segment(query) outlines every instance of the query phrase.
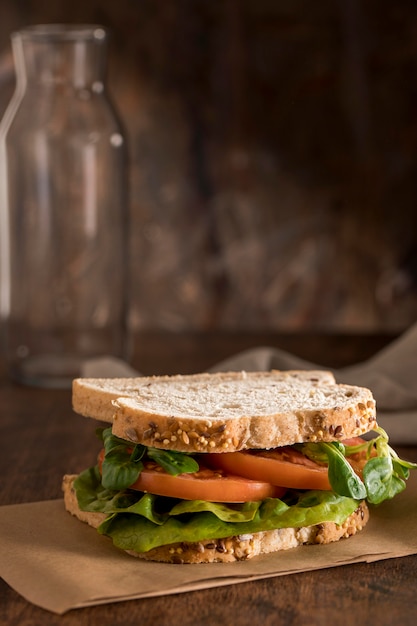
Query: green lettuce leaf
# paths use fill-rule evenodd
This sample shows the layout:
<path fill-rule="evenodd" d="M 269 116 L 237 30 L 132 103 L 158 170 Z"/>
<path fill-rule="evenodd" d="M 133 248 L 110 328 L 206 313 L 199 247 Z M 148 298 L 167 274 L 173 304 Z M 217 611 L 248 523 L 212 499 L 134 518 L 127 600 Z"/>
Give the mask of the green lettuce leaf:
<path fill-rule="evenodd" d="M 206 539 L 215 539 L 287 527 L 302 527 L 329 521 L 341 524 L 358 507 L 358 502 L 354 499 L 323 491 L 309 491 L 298 494 L 294 497 L 294 503 L 288 503 L 276 498 L 270 498 L 263 501 L 234 505 L 220 504 L 201 501 L 180 501 L 131 491 L 117 492 L 106 490 L 101 486 L 99 473 L 96 467 L 82 473 L 75 483 L 79 507 L 84 510 L 100 511 L 110 515 L 99 527 L 98 532 L 112 538 L 114 544 L 121 549 L 145 552 L 158 546 L 181 542 L 196 542 Z"/>
<path fill-rule="evenodd" d="M 227 522 L 241 522 L 253 520 L 260 506 L 261 502 L 249 502 L 237 505 L 233 505 L 199 500 L 181 500 L 169 510 L 169 515 L 174 516 L 191 513 L 211 512 L 221 520 Z"/>
<path fill-rule="evenodd" d="M 279 528 L 308 526 L 326 521 L 333 521 L 340 524 L 357 508 L 357 501 L 327 492 L 316 492 L 314 496 L 315 503 L 312 507 L 303 502 L 303 495 L 296 505 L 288 506 L 278 499 L 269 499 L 262 502 L 253 520 L 245 522 L 226 522 L 220 519 L 212 512 L 200 512 L 183 518 L 170 516 L 164 524 L 157 526 L 143 517 L 131 514 L 117 514 L 105 520 L 97 531 L 112 538 L 114 545 L 124 550 L 131 550 L 139 552 L 145 552 L 159 546 L 180 542 L 196 542 L 207 539 L 216 539 L 225 537 L 252 533 Z"/>
<path fill-rule="evenodd" d="M 326 442 L 297 444 L 295 447 L 300 450 L 308 457 L 318 462 L 327 464 L 329 480 L 333 491 L 342 495 L 359 499 L 365 499 L 372 504 L 381 504 L 384 500 L 391 499 L 406 488 L 406 482 L 412 469 L 417 469 L 417 464 L 403 460 L 396 453 L 389 444 L 389 438 L 386 432 L 380 427 L 375 427 L 375 432 L 377 436 L 368 441 L 352 445 L 345 445 L 341 442 L 324 443 Z M 365 453 L 367 460 L 363 470 L 363 481 L 354 472 L 346 457 L 359 452 Z"/>
<path fill-rule="evenodd" d="M 103 441 L 105 454 L 102 465 L 102 483 L 108 489 L 121 490 L 126 489 L 138 479 L 144 467 L 144 459 L 151 459 L 163 468 L 169 474 L 175 476 L 184 473 L 193 473 L 199 471 L 199 464 L 193 457 L 186 453 L 147 447 L 141 444 L 135 444 L 113 435 L 111 427 L 103 429 L 97 429 L 96 432 L 99 438 Z"/>
<path fill-rule="evenodd" d="M 100 473 L 97 466 L 81 473 L 74 482 L 74 486 L 76 490 L 78 504 L 81 510 L 92 512 L 101 512 L 107 514 L 130 513 L 142 516 L 155 524 L 163 524 L 168 516 L 167 514 L 159 513 L 155 506 L 155 502 L 159 497 L 152 494 L 132 491 L 114 491 L 106 489 L 102 486 Z"/>
<path fill-rule="evenodd" d="M 81 473 L 74 483 L 80 508 L 85 511 L 100 512 L 109 514 L 122 513 L 133 513 L 140 515 L 157 524 L 164 523 L 168 517 L 201 512 L 212 512 L 220 519 L 227 522 L 236 522 L 249 521 L 253 519 L 260 505 L 260 502 L 250 502 L 236 505 L 210 502 L 201 500 L 179 500 L 131 490 L 127 490 L 122 492 L 105 489 L 100 482 L 101 478 L 98 468 L 94 467 Z"/>

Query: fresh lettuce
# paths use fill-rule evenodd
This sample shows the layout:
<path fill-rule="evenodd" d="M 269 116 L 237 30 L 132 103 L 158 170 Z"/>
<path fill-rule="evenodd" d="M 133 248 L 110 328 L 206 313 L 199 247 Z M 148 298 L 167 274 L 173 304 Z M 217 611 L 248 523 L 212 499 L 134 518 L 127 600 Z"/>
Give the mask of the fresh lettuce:
<path fill-rule="evenodd" d="M 144 466 L 143 461 L 146 459 L 151 460 L 159 465 L 168 473 L 175 476 L 184 473 L 193 473 L 199 471 L 199 466 L 196 460 L 188 454 L 184 453 L 147 447 L 141 444 L 135 444 L 114 436 L 110 427 L 105 429 L 97 429 L 97 435 L 103 440 L 104 450 L 104 457 L 102 465 L 102 483 L 107 489 L 122 490 L 133 484 L 138 478 Z"/>
<path fill-rule="evenodd" d="M 411 469 L 417 469 L 417 464 L 402 460 L 390 446 L 387 433 L 381 427 L 376 428 L 377 437 L 359 444 L 348 446 L 340 442 L 324 443 L 324 442 L 296 445 L 305 455 L 317 461 L 327 463 L 329 480 L 332 488 L 336 493 L 357 499 L 365 499 L 372 504 L 379 504 L 385 500 L 390 499 L 405 489 L 407 480 Z M 353 470 L 346 457 L 359 452 L 365 453 L 367 461 L 363 469 L 363 481 Z"/>
<path fill-rule="evenodd" d="M 307 456 L 328 465 L 329 479 L 333 491 L 288 491 L 285 500 L 274 498 L 241 504 L 224 504 L 199 500 L 186 501 L 139 492 L 128 488 L 139 476 L 145 460 L 151 460 L 172 475 L 197 472 L 199 468 L 197 460 L 187 454 L 136 445 L 115 437 L 109 428 L 100 431 L 105 451 L 101 475 L 97 466 L 79 475 L 74 484 L 80 509 L 86 511 L 101 512 L 107 515 L 97 532 L 110 536 L 116 546 L 123 549 L 144 552 L 159 546 L 180 542 L 196 542 L 207 539 L 217 539 L 288 527 L 304 527 L 325 522 L 343 523 L 356 509 L 359 501 L 365 499 L 373 505 L 393 497 L 405 488 L 410 469 L 417 469 L 417 464 L 401 460 L 388 443 L 388 436 L 381 428 L 377 428 L 377 438 L 349 447 L 340 442 L 327 443 L 321 442 L 295 445 Z M 363 480 L 354 472 L 346 457 L 359 452 L 365 452 L 367 460 L 363 470 Z"/>
<path fill-rule="evenodd" d="M 324 491 L 310 491 L 297 493 L 290 504 L 276 498 L 269 498 L 260 502 L 252 502 L 239 505 L 231 505 L 200 501 L 183 501 L 126 490 L 122 492 L 108 490 L 102 487 L 98 468 L 93 468 L 82 473 L 75 481 L 75 486 L 80 509 L 88 511 L 100 511 L 108 515 L 104 522 L 98 527 L 98 532 L 111 537 L 115 545 L 121 549 L 145 552 L 159 546 L 180 542 L 196 542 L 206 539 L 215 539 L 287 527 L 302 527 L 330 521 L 340 524 L 357 509 L 358 503 L 355 499 Z"/>

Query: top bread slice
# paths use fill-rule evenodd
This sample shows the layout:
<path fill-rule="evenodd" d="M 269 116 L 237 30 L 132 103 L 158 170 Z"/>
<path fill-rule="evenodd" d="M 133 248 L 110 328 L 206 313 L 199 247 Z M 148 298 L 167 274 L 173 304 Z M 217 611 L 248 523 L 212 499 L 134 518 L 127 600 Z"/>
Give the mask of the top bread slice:
<path fill-rule="evenodd" d="M 78 378 L 73 381 L 72 390 L 72 402 L 74 411 L 84 416 L 111 423 L 113 422 L 115 411 L 114 401 L 123 398 L 141 399 L 145 393 L 148 397 L 150 389 L 152 395 L 161 394 L 161 398 L 165 398 L 178 388 L 187 387 L 186 393 L 191 394 L 193 387 L 197 392 L 208 385 L 212 388 L 216 385 L 237 381 L 240 387 L 242 381 L 248 379 L 254 382 L 263 380 L 284 382 L 291 381 L 298 381 L 313 385 L 334 384 L 335 380 L 333 373 L 325 370 L 290 370 L 284 371 L 272 370 L 264 372 L 233 372 L 203 373 L 187 375 L 111 378 Z M 157 390 L 156 384 L 160 385 Z"/>
<path fill-rule="evenodd" d="M 101 379 L 76 379 L 73 383 L 73 408 L 78 414 L 112 423 L 113 434 L 124 439 L 149 446 L 186 452 L 228 452 L 246 449 L 264 449 L 304 442 L 341 440 L 366 433 L 376 425 L 375 401 L 369 389 L 336 383 L 331 372 L 319 370 L 303 370 L 280 371 L 274 370 L 267 372 L 240 372 L 152 377 Z"/>

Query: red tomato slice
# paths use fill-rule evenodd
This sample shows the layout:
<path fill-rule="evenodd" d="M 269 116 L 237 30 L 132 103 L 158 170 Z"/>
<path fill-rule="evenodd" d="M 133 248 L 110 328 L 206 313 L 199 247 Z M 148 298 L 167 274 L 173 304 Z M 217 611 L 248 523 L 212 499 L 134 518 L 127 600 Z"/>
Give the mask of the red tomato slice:
<path fill-rule="evenodd" d="M 290 446 L 268 450 L 246 451 L 229 453 L 209 454 L 210 466 L 253 479 L 265 481 L 288 488 L 301 489 L 331 490 L 327 466 L 318 464 Z M 360 452 L 347 458 L 357 474 L 361 475 L 366 461 L 366 452 Z M 359 436 L 342 441 L 344 445 L 353 446 L 362 444 L 366 441 Z"/>
<path fill-rule="evenodd" d="M 363 469 L 368 460 L 367 453 L 368 451 L 365 450 L 352 454 L 346 457 L 348 461 L 358 476 L 363 477 Z M 366 440 L 360 437 L 354 437 L 354 438 L 343 440 L 342 443 L 347 446 L 355 446 L 367 443 Z M 376 451 L 374 449 L 371 453 L 371 457 L 376 455 Z"/>
<path fill-rule="evenodd" d="M 278 489 L 268 482 L 253 480 L 223 472 L 200 467 L 200 471 L 196 473 L 172 476 L 159 467 L 148 467 L 152 464 L 146 464 L 138 479 L 130 488 L 159 495 L 189 500 L 197 499 L 216 502 L 234 503 L 261 500 L 270 497 L 281 497 L 286 489 Z"/>
<path fill-rule="evenodd" d="M 331 490 L 326 466 L 322 466 L 302 454 L 290 446 L 268 450 L 210 454 L 210 465 L 220 469 L 256 480 L 266 481 L 278 486 L 297 489 L 308 489 Z"/>
<path fill-rule="evenodd" d="M 237 503 L 262 500 L 269 497 L 275 497 L 280 498 L 285 493 L 285 489 L 274 486 L 270 482 L 253 480 L 240 476 L 232 475 L 225 471 L 209 469 L 200 465 L 200 470 L 195 473 L 172 476 L 154 462 L 150 461 L 145 463 L 137 481 L 129 488 L 158 495 L 188 500 L 202 500 L 226 503 Z M 101 468 L 103 452 L 99 456 L 99 467 Z"/>
<path fill-rule="evenodd" d="M 343 440 L 340 442 L 346 446 L 355 446 L 367 443 L 366 440 L 361 437 L 357 436 L 358 437 L 354 437 L 347 439 Z"/>

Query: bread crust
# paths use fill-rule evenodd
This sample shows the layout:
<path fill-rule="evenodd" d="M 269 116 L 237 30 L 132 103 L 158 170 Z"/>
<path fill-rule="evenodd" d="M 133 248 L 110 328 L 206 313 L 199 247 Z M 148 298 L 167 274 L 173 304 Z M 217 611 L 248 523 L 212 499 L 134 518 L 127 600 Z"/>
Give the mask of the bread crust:
<path fill-rule="evenodd" d="M 366 388 L 337 384 L 330 372 L 297 370 L 285 372 L 275 371 L 268 372 L 233 372 L 184 376 L 149 377 L 130 379 L 76 379 L 73 384 L 73 409 L 82 415 L 111 422 L 113 434 L 127 440 L 148 446 L 185 452 L 229 452 L 247 449 L 265 449 L 305 442 L 341 440 L 366 433 L 376 426 L 376 406 L 371 391 Z"/>
<path fill-rule="evenodd" d="M 222 539 L 212 539 L 196 542 L 183 542 L 155 548 L 145 553 L 138 553 L 131 551 L 126 551 L 129 555 L 146 560 L 177 564 L 228 562 L 247 560 L 259 555 L 291 549 L 299 546 L 311 544 L 326 544 L 350 537 L 363 529 L 369 519 L 369 510 L 365 501 L 358 503 L 358 508 L 348 517 L 342 525 L 338 525 L 332 522 L 325 522 L 313 526 L 298 528 L 286 528 L 230 537 Z M 76 475 L 65 475 L 63 481 L 64 502 L 66 510 L 81 521 L 95 528 L 105 519 L 106 514 L 81 511 L 78 505 L 75 490 L 73 485 Z"/>

